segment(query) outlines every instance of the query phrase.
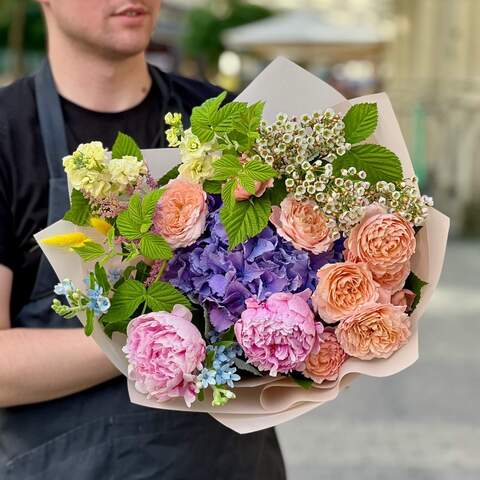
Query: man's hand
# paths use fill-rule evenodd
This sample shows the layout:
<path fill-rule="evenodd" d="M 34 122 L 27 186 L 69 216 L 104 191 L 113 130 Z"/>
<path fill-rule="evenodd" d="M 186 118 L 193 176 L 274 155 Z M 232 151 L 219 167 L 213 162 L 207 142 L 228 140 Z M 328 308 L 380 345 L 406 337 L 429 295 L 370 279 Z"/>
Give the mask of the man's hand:
<path fill-rule="evenodd" d="M 82 328 L 53 329 L 11 328 L 10 307 L 13 273 L 6 267 L 0 264 L 0 407 L 4 407 L 45 401 L 75 393 L 104 382 L 119 375 L 118 371 L 112 364 L 91 338 L 86 337 Z"/>

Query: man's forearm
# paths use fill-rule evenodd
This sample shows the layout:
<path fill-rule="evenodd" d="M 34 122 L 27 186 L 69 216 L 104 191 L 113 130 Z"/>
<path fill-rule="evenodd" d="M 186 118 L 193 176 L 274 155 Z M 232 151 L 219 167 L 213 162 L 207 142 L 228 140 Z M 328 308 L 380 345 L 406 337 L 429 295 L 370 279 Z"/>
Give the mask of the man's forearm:
<path fill-rule="evenodd" d="M 34 403 L 49 400 L 78 392 L 113 378 L 120 374 L 91 338 L 86 337 L 82 329 L 33 329 L 13 328 L 0 331 L 0 407 Z"/>

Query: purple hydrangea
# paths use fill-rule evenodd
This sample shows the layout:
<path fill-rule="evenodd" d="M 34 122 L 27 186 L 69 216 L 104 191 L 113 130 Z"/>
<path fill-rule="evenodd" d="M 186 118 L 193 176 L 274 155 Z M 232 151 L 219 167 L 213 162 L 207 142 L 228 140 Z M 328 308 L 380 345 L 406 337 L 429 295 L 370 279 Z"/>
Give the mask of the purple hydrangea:
<path fill-rule="evenodd" d="M 272 294 L 278 292 L 300 292 L 307 288 L 314 290 L 316 286 L 316 271 L 325 264 L 340 261 L 343 248 L 343 241 L 337 241 L 333 250 L 316 256 L 294 248 L 291 243 L 277 235 L 274 228 L 269 226 L 258 235 L 238 246 L 233 251 L 228 251 L 227 235 L 220 221 L 217 199 L 209 198 L 211 210 L 207 218 L 207 225 L 204 235 L 192 246 L 176 250 L 165 271 L 164 278 L 187 295 L 195 303 L 204 305 L 209 313 L 210 322 L 217 331 L 222 331 L 230 327 L 240 316 L 245 307 L 245 299 L 255 297 L 260 301 L 264 301 Z"/>

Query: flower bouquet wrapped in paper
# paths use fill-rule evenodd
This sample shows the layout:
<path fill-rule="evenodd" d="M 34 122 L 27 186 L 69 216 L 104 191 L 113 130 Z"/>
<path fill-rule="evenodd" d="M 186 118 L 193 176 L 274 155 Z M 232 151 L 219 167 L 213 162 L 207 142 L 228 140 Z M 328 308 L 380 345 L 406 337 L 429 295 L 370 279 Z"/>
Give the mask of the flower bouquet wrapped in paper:
<path fill-rule="evenodd" d="M 385 376 L 399 372 L 418 358 L 417 323 L 440 277 L 448 229 L 448 219 L 432 208 L 432 199 L 420 195 L 410 160 L 389 100 L 383 93 L 348 101 L 325 83 L 284 59 L 275 60 L 234 102 L 224 104 L 224 93 L 194 109 L 186 130 L 178 113 L 167 114 L 167 137 L 172 149 L 140 151 L 132 138 L 120 133 L 110 154 L 98 141 L 81 146 L 63 161 L 71 187 L 71 207 L 63 220 L 38 233 L 36 237 L 61 280 L 54 292 L 67 300 L 55 299 L 53 309 L 67 318 L 78 317 L 114 364 L 128 377 L 131 401 L 148 407 L 208 412 L 235 431 L 248 432 L 279 424 L 334 398 L 358 374 Z"/>

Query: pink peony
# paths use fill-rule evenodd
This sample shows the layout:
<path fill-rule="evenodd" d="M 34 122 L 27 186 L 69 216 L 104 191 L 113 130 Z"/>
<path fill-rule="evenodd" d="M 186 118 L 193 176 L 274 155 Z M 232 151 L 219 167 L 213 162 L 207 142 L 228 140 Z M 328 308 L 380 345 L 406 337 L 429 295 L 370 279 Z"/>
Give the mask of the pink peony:
<path fill-rule="evenodd" d="M 194 401 L 197 390 L 195 371 L 201 369 L 206 349 L 205 343 L 198 329 L 191 323 L 192 315 L 188 309 L 181 305 L 176 305 L 171 313 L 163 312 L 155 312 L 142 315 L 132 320 L 129 324 L 127 330 L 127 342 L 123 350 L 126 354 L 129 361 L 129 378 L 135 381 L 135 386 L 138 391 L 161 402 L 177 397 L 183 396 L 188 407 Z"/>
<path fill-rule="evenodd" d="M 312 303 L 315 309 L 326 323 L 335 323 L 348 317 L 357 309 L 365 303 L 374 302 L 379 298 L 378 284 L 373 280 L 372 274 L 365 263 L 360 263 L 344 262 L 346 263 L 326 264 L 317 272 L 318 284 L 316 289 L 312 296 Z"/>
<path fill-rule="evenodd" d="M 402 283 L 408 275 L 410 258 L 415 251 L 416 243 L 414 230 L 411 224 L 396 213 L 391 214 L 385 213 L 385 209 L 379 205 L 371 205 L 366 210 L 359 224 L 353 228 L 346 242 L 346 249 L 345 256 L 346 260 L 357 262 L 366 262 L 373 275 L 375 280 L 383 287 L 393 290 L 397 287 L 401 288 Z"/>
<path fill-rule="evenodd" d="M 314 202 L 308 200 L 303 202 L 295 200 L 292 196 L 288 196 L 281 202 L 280 207 L 274 206 L 269 220 L 276 226 L 279 235 L 292 243 L 295 248 L 309 251 L 315 254 L 319 254 L 329 250 L 333 243 L 329 229 L 327 226 L 325 218 Z"/>
<path fill-rule="evenodd" d="M 196 241 L 204 231 L 208 211 L 206 200 L 206 194 L 200 185 L 180 178 L 176 178 L 168 183 L 165 192 L 160 199 L 157 205 L 153 220 L 153 230 L 164 237 L 171 247 L 175 249 L 181 247 L 185 247 L 190 245 Z"/>
<path fill-rule="evenodd" d="M 314 321 L 314 315 L 307 302 L 312 292 L 308 289 L 299 294 L 283 293 L 276 293 L 272 295 L 263 303 L 259 303 L 254 299 L 246 299 L 247 308 L 242 313 L 241 317 L 235 324 L 234 329 L 237 340 L 242 347 L 249 362 L 256 366 L 261 370 L 270 372 L 270 375 L 275 376 L 279 373 L 287 373 L 293 370 L 303 370 L 305 359 L 311 351 L 317 351 L 319 346 L 317 335 L 323 331 L 323 325 Z"/>
<path fill-rule="evenodd" d="M 260 197 L 264 194 L 267 189 L 273 187 L 274 183 L 274 179 L 272 178 L 266 181 L 255 181 L 255 196 Z M 238 183 L 234 191 L 234 196 L 237 201 L 241 201 L 248 200 L 252 195 L 239 184 Z"/>
<path fill-rule="evenodd" d="M 394 306 L 390 304 L 381 304 L 373 303 L 362 306 L 356 313 L 339 324 L 336 330 L 336 335 L 340 344 L 346 353 L 354 357 L 364 360 L 370 360 L 374 358 L 387 358 L 407 342 L 411 334 L 411 322 L 409 317 L 405 312 L 405 308 L 400 306 Z"/>
<path fill-rule="evenodd" d="M 327 328 L 320 336 L 320 350 L 316 353 L 312 353 L 307 357 L 305 369 L 303 373 L 304 376 L 311 379 L 316 383 L 321 383 L 325 380 L 332 381 L 336 380 L 341 366 L 346 360 L 348 356 L 342 348 L 338 341 L 336 336 L 333 330 Z"/>

